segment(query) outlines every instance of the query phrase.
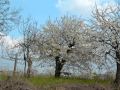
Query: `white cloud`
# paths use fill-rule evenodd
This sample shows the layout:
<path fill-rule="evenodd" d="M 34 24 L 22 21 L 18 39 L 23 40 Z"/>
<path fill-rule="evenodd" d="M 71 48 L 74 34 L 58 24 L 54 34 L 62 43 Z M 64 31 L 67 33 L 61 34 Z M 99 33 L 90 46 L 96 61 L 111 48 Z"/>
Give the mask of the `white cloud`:
<path fill-rule="evenodd" d="M 77 12 L 81 14 L 89 12 L 93 7 L 96 2 L 96 0 L 58 0 L 58 1 L 56 5 L 56 7 L 63 13 L 67 13 L 65 12 L 69 13 L 73 12 Z"/>
<path fill-rule="evenodd" d="M 60 11 L 61 12 L 64 14 L 67 13 L 78 14 L 84 16 L 89 16 L 91 12 L 94 8 L 94 7 L 96 3 L 99 8 L 107 7 L 105 6 L 109 4 L 110 4 L 114 5 L 113 4 L 116 2 L 112 0 L 58 0 L 56 6 Z"/>
<path fill-rule="evenodd" d="M 14 39 L 9 36 L 4 36 L 0 41 L 0 43 L 3 43 L 4 47 L 11 48 L 12 48 L 18 43 L 18 39 Z"/>

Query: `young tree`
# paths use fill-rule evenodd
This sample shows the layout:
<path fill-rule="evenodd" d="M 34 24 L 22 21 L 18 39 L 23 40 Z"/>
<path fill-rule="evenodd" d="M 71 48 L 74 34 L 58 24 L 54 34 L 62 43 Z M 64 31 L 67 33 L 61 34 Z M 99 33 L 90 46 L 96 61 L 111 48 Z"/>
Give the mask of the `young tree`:
<path fill-rule="evenodd" d="M 23 40 L 18 44 L 22 47 L 23 53 L 23 57 L 25 64 L 24 70 L 24 74 L 26 74 L 26 66 L 27 68 L 27 77 L 30 77 L 32 66 L 32 58 L 34 46 L 34 41 L 35 43 L 34 37 L 36 36 L 37 32 L 36 33 L 37 29 L 37 24 L 33 22 L 31 22 L 28 20 L 22 23 L 22 29 L 21 27 L 22 30 L 21 31 L 23 35 Z"/>
<path fill-rule="evenodd" d="M 17 76 L 16 75 L 16 72 L 17 68 L 18 60 L 21 60 L 21 49 L 20 51 L 19 47 L 15 47 L 11 48 L 6 48 L 6 50 L 7 50 L 5 59 L 8 59 L 14 61 L 13 73 L 13 77 Z"/>
<path fill-rule="evenodd" d="M 10 4 L 10 0 L 0 0 L 0 43 L 2 43 L 2 40 L 1 40 L 3 37 L 4 36 L 13 29 L 14 25 L 19 23 L 20 17 L 18 14 L 19 13 L 16 9 L 16 11 L 11 10 Z"/>
<path fill-rule="evenodd" d="M 10 44 L 8 44 L 8 40 L 7 42 L 5 38 L 2 39 L 3 41 L 2 49 L 1 58 L 6 60 L 10 60 L 14 62 L 13 69 L 13 77 L 16 76 L 16 73 L 18 60 L 21 60 L 21 50 L 19 46 L 18 45 L 17 41 L 13 40 L 12 39 Z M 12 43 L 12 44 L 11 45 L 11 43 Z"/>

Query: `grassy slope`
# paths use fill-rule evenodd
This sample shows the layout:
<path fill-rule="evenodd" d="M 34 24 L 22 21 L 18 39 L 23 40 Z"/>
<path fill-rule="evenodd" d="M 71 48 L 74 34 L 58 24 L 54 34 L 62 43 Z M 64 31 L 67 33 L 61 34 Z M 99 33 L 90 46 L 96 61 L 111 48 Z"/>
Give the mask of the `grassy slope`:
<path fill-rule="evenodd" d="M 38 77 L 33 77 L 26 80 L 28 81 L 34 85 L 37 86 L 42 86 L 40 87 L 49 86 L 55 85 L 68 84 L 87 84 L 88 85 L 93 84 L 97 84 L 105 86 L 106 85 L 110 85 L 111 81 L 112 80 L 107 80 L 93 79 L 87 79 L 73 78 L 57 78 L 46 76 L 36 76 Z"/>

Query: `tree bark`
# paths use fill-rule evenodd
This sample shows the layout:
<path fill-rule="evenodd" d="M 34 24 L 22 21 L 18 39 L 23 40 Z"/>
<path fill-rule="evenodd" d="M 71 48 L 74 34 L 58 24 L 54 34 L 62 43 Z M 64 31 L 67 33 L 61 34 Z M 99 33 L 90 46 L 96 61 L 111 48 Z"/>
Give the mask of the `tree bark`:
<path fill-rule="evenodd" d="M 120 55 L 119 51 L 116 51 L 116 55 L 117 59 L 116 64 L 117 68 L 116 73 L 116 77 L 114 82 L 115 82 L 116 87 L 119 87 L 120 89 Z"/>
<path fill-rule="evenodd" d="M 16 72 L 17 64 L 17 54 L 15 57 L 14 68 L 13 73 L 13 77 L 16 76 Z"/>
<path fill-rule="evenodd" d="M 24 51 L 24 65 L 25 63 L 24 70 L 24 76 L 26 76 L 26 67 L 27 61 L 26 56 Z"/>
<path fill-rule="evenodd" d="M 55 59 L 56 63 L 55 72 L 55 77 L 58 78 L 60 77 L 61 73 L 61 71 L 65 63 L 65 60 L 61 59 L 63 60 L 60 60 L 60 56 L 56 56 Z"/>
<path fill-rule="evenodd" d="M 27 73 L 27 77 L 30 78 L 31 74 L 32 65 L 32 61 L 30 57 L 29 56 L 28 64 Z"/>
<path fill-rule="evenodd" d="M 30 48 L 29 43 L 26 48 L 26 55 L 27 59 L 26 57 L 28 67 L 27 68 L 27 77 L 30 78 L 31 74 L 32 62 L 30 54 Z"/>

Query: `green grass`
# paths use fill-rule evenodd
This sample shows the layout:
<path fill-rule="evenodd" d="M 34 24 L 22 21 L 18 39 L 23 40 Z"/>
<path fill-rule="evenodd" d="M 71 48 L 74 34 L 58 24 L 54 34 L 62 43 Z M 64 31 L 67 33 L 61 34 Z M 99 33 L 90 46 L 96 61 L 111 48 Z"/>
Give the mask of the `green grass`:
<path fill-rule="evenodd" d="M 2 80 L 6 80 L 7 77 L 6 76 L 1 74 L 0 77 L 0 82 Z"/>
<path fill-rule="evenodd" d="M 0 74 L 0 80 L 2 80 L 2 76 Z"/>
<path fill-rule="evenodd" d="M 36 77 L 27 78 L 23 77 L 19 77 L 19 79 L 25 80 L 29 83 L 35 86 L 45 87 L 48 86 L 48 87 L 51 86 L 59 85 L 68 84 L 84 84 L 91 85 L 94 84 L 92 85 L 96 84 L 106 86 L 106 85 L 110 85 L 112 81 L 113 80 L 102 80 L 97 78 L 95 79 L 85 79 L 77 77 L 65 78 L 66 77 L 57 78 L 50 76 L 34 76 Z M 6 80 L 7 76 L 4 75 L 0 75 L 0 80 Z"/>
<path fill-rule="evenodd" d="M 54 85 L 69 84 L 89 84 L 87 85 L 93 84 L 108 85 L 111 83 L 111 80 L 107 80 L 93 79 L 88 79 L 74 78 L 57 78 L 46 76 L 35 76 L 37 77 L 32 77 L 28 79 L 27 80 L 34 85 L 39 86 L 47 86 Z"/>

